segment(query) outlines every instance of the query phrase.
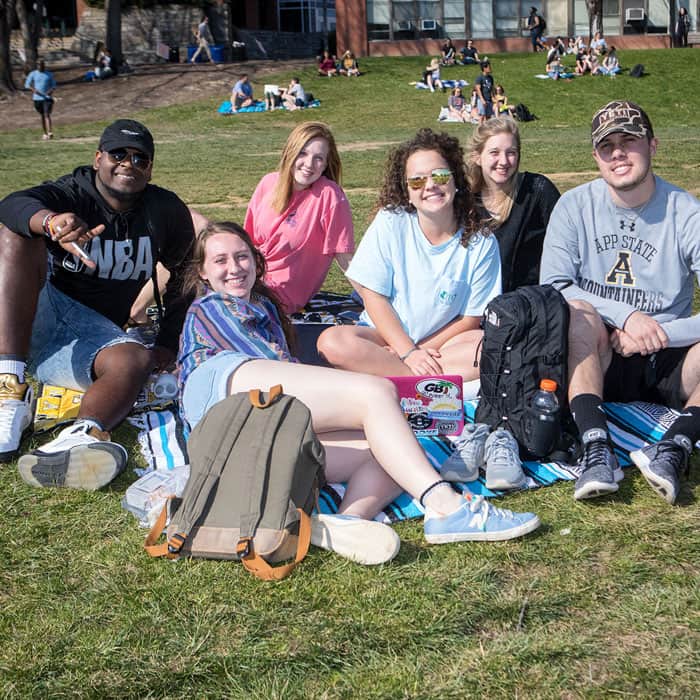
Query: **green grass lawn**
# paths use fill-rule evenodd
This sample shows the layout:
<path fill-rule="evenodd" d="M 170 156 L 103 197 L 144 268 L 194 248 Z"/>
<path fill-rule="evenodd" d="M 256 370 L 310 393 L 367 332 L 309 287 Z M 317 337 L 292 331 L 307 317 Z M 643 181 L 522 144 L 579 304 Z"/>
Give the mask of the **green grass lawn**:
<path fill-rule="evenodd" d="M 309 698 L 498 698 L 697 697 L 700 693 L 700 513 L 697 463 L 676 507 L 668 507 L 635 472 L 628 473 L 616 498 L 574 504 L 571 483 L 504 498 L 504 507 L 537 511 L 544 525 L 532 537 L 507 543 L 427 547 L 418 521 L 397 525 L 403 544 L 397 559 L 387 567 L 363 568 L 316 549 L 291 578 L 276 584 L 259 582 L 236 564 L 212 561 L 153 562 L 140 548 L 144 534 L 119 502 L 133 476 L 131 469 L 102 493 L 31 489 L 22 483 L 13 464 L 0 468 L 0 697 Z M 322 100 L 321 109 L 305 112 L 216 116 L 217 99 L 127 115 L 144 121 L 155 134 L 157 146 L 154 182 L 170 188 L 210 217 L 242 220 L 246 203 L 260 177 L 274 167 L 291 126 L 309 118 L 330 122 L 342 151 L 345 185 L 352 206 L 358 241 L 370 219 L 387 149 L 424 126 L 442 128 L 466 140 L 472 127 L 435 121 L 446 96 L 410 88 L 427 60 L 418 58 L 363 59 L 361 79 L 317 79 L 313 65 L 300 74 L 304 86 Z M 557 83 L 533 78 L 545 68 L 542 55 L 492 55 L 496 82 L 503 83 L 512 103 L 524 102 L 540 119 L 523 125 L 523 168 L 547 174 L 564 190 L 594 177 L 588 128 L 593 111 L 612 98 L 636 99 L 649 113 L 660 141 L 654 169 L 663 177 L 698 194 L 700 165 L 700 96 L 693 86 L 700 67 L 700 51 L 620 52 L 625 68 L 642 61 L 649 75 L 643 79 L 588 77 Z M 60 140 L 42 144 L 35 128 L 0 134 L 0 195 L 65 173 L 90 160 L 103 124 L 86 123 L 60 129 Z M 476 67 L 445 68 L 444 77 L 475 78 Z M 136 452 L 134 431 L 123 426 L 115 436 Z M 336 270 L 326 284 L 332 290 L 348 289 Z M 263 81 L 287 80 L 289 72 Z"/>

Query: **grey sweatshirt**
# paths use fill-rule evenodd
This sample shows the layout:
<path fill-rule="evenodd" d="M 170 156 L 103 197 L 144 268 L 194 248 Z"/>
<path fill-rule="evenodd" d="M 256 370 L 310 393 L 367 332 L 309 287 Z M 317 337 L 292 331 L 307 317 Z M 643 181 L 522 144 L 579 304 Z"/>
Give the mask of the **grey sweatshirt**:
<path fill-rule="evenodd" d="M 576 283 L 562 291 L 566 299 L 583 299 L 592 304 L 607 324 L 622 329 L 628 317 L 636 310 L 646 313 L 659 322 L 668 336 L 670 347 L 684 347 L 700 341 L 700 314 L 692 315 L 694 275 L 700 279 L 700 202 L 687 192 L 655 176 L 655 192 L 644 206 L 634 209 L 625 209 L 614 205 L 606 182 L 598 179 L 570 190 L 561 197 L 551 215 L 545 239 L 540 276 L 541 284 L 568 278 Z"/>

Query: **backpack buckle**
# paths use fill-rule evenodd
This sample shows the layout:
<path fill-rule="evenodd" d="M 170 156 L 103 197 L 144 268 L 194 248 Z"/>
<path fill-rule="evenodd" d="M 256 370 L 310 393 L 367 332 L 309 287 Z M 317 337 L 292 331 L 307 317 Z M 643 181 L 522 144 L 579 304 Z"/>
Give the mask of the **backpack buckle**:
<path fill-rule="evenodd" d="M 238 542 L 236 549 L 236 553 L 241 560 L 251 555 L 253 547 L 253 543 L 252 538 L 248 537 L 246 538 L 241 538 Z"/>
<path fill-rule="evenodd" d="M 186 536 L 181 533 L 177 533 L 169 539 L 167 544 L 168 548 L 168 552 L 171 554 L 178 554 L 182 548 L 185 542 Z"/>

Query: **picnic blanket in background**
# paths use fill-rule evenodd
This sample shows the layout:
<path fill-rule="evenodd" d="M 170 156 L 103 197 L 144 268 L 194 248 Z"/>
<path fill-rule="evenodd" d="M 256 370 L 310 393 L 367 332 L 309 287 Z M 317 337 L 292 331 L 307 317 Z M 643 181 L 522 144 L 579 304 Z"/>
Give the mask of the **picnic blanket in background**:
<path fill-rule="evenodd" d="M 455 80 L 450 79 L 446 80 L 442 80 L 440 81 L 443 86 L 448 89 L 452 89 L 456 87 L 465 87 L 469 85 L 468 81 L 461 79 Z M 416 89 L 424 89 L 429 91 L 430 87 L 428 84 L 420 81 L 413 83 L 408 83 L 415 86 Z"/>
<path fill-rule="evenodd" d="M 609 428 L 615 451 L 621 466 L 630 467 L 629 451 L 637 449 L 645 443 L 658 441 L 676 417 L 676 412 L 661 406 L 640 402 L 630 404 L 612 403 L 605 404 Z M 186 430 L 181 418 L 173 410 L 147 412 L 140 416 L 130 417 L 129 421 L 140 429 L 139 445 L 150 469 L 170 469 L 187 463 L 186 450 Z M 564 464 L 532 462 L 527 461 L 523 465 L 527 480 L 527 490 L 551 485 L 560 481 L 571 481 L 578 477 L 578 469 Z M 376 519 L 389 523 L 421 516 L 423 511 L 418 502 L 405 492 L 387 507 Z M 450 438 L 418 438 L 430 462 L 437 471 L 452 451 L 452 443 Z M 325 513 L 335 513 L 344 495 L 344 486 L 340 484 L 330 484 L 322 491 L 319 503 L 321 511 Z M 504 492 L 491 491 L 485 487 L 484 474 L 480 473 L 478 480 L 456 486 L 461 490 L 490 497 L 501 497 Z M 465 401 L 465 416 L 467 421 L 473 422 L 477 401 Z M 148 470 L 135 470 L 142 475 Z"/>
<path fill-rule="evenodd" d="M 218 107 L 217 112 L 223 115 L 229 115 L 250 112 L 266 112 L 264 101 L 257 101 L 246 107 L 241 107 L 235 112 L 232 111 L 232 105 L 230 101 L 226 100 Z M 310 103 L 299 109 L 313 108 L 320 107 L 321 102 L 317 99 L 315 99 Z M 283 104 L 282 106 L 275 108 L 277 110 L 286 110 Z"/>

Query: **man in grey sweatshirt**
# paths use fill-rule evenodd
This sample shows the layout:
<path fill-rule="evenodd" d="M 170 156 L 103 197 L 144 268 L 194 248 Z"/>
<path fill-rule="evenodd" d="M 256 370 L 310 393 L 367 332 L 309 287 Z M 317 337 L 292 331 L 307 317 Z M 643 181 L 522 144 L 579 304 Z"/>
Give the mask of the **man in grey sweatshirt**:
<path fill-rule="evenodd" d="M 542 284 L 564 279 L 573 281 L 563 292 L 571 309 L 569 336 L 570 406 L 583 440 L 582 473 L 576 482 L 574 499 L 586 499 L 617 491 L 622 472 L 610 445 L 602 402 L 644 400 L 667 405 L 681 412 L 658 443 L 633 452 L 629 455 L 652 487 L 670 503 L 675 503 L 694 443 L 700 438 L 700 314 L 692 314 L 694 277 L 700 278 L 700 202 L 693 196 L 654 175 L 652 165 L 658 142 L 647 114 L 635 103 L 614 100 L 596 112 L 592 124 L 593 156 L 602 177 L 565 193 L 552 211 L 545 239 L 540 278 Z"/>

